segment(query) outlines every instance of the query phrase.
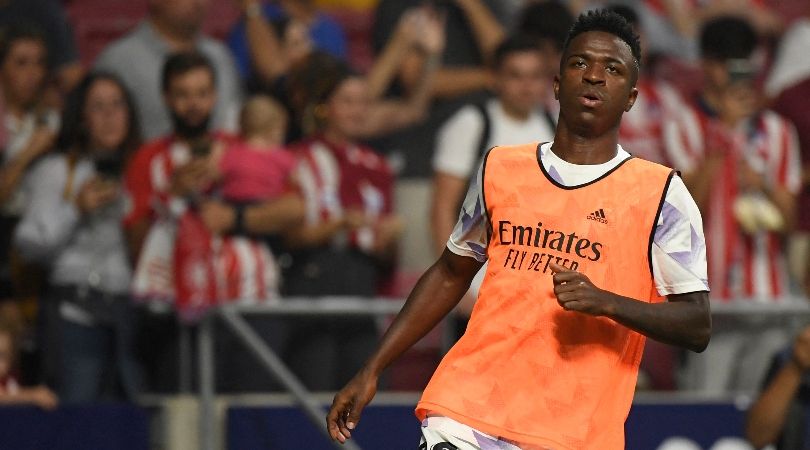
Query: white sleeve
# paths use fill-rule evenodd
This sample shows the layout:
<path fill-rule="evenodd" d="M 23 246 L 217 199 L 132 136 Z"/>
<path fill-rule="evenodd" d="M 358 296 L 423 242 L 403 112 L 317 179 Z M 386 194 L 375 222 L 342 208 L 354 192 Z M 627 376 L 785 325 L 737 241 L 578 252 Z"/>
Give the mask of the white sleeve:
<path fill-rule="evenodd" d="M 665 198 L 654 234 L 651 252 L 654 278 L 657 290 L 660 295 L 667 295 L 709 290 L 707 271 L 705 240 L 700 212 L 681 178 L 676 175 L 672 179 Z"/>
<path fill-rule="evenodd" d="M 39 162 L 26 177 L 23 187 L 26 191 L 28 200 L 20 222 L 14 233 L 14 244 L 24 258 L 30 261 L 45 262 L 70 239 L 81 217 L 72 199 L 66 200 L 62 197 L 67 177 L 60 157 L 52 156 Z"/>
<path fill-rule="evenodd" d="M 470 257 L 482 263 L 487 261 L 487 249 L 489 237 L 488 230 L 488 218 L 483 196 L 483 163 L 482 163 L 475 178 L 471 183 L 460 212 L 458 221 L 447 243 L 447 249 L 458 255 Z"/>
<path fill-rule="evenodd" d="M 484 120 L 476 107 L 469 105 L 460 109 L 444 123 L 438 132 L 433 159 L 433 171 L 440 172 L 465 179 L 470 176 L 481 156 L 479 146 L 484 124 Z"/>

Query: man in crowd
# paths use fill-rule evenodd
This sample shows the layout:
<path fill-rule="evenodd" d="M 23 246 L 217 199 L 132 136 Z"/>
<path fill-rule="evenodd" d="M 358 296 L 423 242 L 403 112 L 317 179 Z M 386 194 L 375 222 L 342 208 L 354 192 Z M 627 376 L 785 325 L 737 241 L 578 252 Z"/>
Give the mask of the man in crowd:
<path fill-rule="evenodd" d="M 169 133 L 172 124 L 168 110 L 162 99 L 160 71 L 167 56 L 175 52 L 195 50 L 205 55 L 216 70 L 216 88 L 219 96 L 213 111 L 212 124 L 219 129 L 234 130 L 241 100 L 240 83 L 232 56 L 223 44 L 202 34 L 201 28 L 208 9 L 209 0 L 150 0 L 147 18 L 134 30 L 109 46 L 99 55 L 95 67 L 118 75 L 135 95 L 143 137 L 148 140 Z"/>
<path fill-rule="evenodd" d="M 215 171 L 208 153 L 233 138 L 220 132 L 213 131 L 210 123 L 218 95 L 215 68 L 203 54 L 195 52 L 173 54 L 164 65 L 162 76 L 162 89 L 173 127 L 172 133 L 147 143 L 133 155 L 125 177 L 125 189 L 129 197 L 130 208 L 124 222 L 132 256 L 137 265 L 134 283 L 136 295 L 152 296 L 160 285 L 159 279 L 173 279 L 171 250 L 160 249 L 161 245 L 144 244 L 157 223 L 168 224 L 169 230 L 193 203 L 202 220 L 211 233 L 218 235 L 227 233 L 248 234 L 270 234 L 282 231 L 296 224 L 303 216 L 303 206 L 296 196 L 290 195 L 251 206 L 236 206 L 213 200 L 205 201 L 205 193 L 214 180 Z M 162 276 L 154 274 L 156 264 L 164 271 Z M 158 369 L 171 370 L 171 365 L 157 364 Z M 174 380 L 169 372 L 158 380 Z M 168 296 L 174 295 L 169 285 Z M 254 262 L 250 267 L 259 270 Z M 248 254 L 259 254 L 248 249 Z"/>
<path fill-rule="evenodd" d="M 755 55 L 758 39 L 755 29 L 743 19 L 729 16 L 712 19 L 701 29 L 700 40 L 704 85 L 696 105 L 699 121 L 686 133 L 701 136 L 701 145 L 690 160 L 679 168 L 706 220 L 707 248 L 709 276 L 713 284 L 713 301 L 724 302 L 752 301 L 763 304 L 773 304 L 784 300 L 790 291 L 783 242 L 795 215 L 795 198 L 800 186 L 801 165 L 799 161 L 798 142 L 793 125 L 773 112 L 759 108 L 761 94 L 754 83 L 758 73 Z M 752 316 L 739 318 L 735 323 L 719 322 L 712 346 L 705 354 L 690 358 L 684 387 L 715 393 L 731 390 L 756 390 L 760 384 L 770 356 L 787 342 L 790 329 Z"/>

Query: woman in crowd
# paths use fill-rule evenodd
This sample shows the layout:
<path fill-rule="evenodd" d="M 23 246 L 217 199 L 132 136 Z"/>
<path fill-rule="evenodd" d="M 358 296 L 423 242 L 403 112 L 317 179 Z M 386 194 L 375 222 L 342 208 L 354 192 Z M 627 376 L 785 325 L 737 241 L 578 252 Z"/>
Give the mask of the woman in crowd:
<path fill-rule="evenodd" d="M 57 147 L 60 151 L 43 158 L 22 183 L 28 200 L 13 240 L 24 258 L 41 264 L 49 270 L 48 293 L 43 303 L 45 320 L 43 346 L 49 359 L 59 358 L 58 389 L 64 403 L 88 402 L 102 398 L 133 397 L 140 385 L 139 369 L 133 351 L 134 316 L 128 296 L 131 273 L 121 221 L 125 207 L 120 187 L 121 169 L 129 153 L 137 148 L 140 138 L 132 101 L 121 82 L 112 75 L 96 73 L 85 78 L 68 99 L 62 119 L 62 128 Z"/>

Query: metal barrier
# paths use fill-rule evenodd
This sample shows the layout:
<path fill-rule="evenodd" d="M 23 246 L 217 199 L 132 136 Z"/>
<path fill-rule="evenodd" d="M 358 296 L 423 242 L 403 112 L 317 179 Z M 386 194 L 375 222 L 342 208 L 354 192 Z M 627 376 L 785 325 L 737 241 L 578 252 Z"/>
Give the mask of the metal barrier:
<path fill-rule="evenodd" d="M 214 361 L 214 321 L 219 317 L 225 324 L 246 346 L 254 355 L 262 366 L 289 392 L 294 396 L 299 407 L 322 433 L 327 434 L 325 423 L 326 412 L 274 351 L 258 335 L 243 318 L 243 314 L 318 316 L 387 316 L 397 314 L 404 304 L 404 300 L 386 299 L 366 299 L 335 297 L 327 297 L 315 299 L 286 299 L 280 302 L 252 306 L 232 305 L 224 306 L 212 311 L 200 323 L 198 337 L 201 416 L 201 441 L 203 450 L 215 450 L 214 430 L 216 425 L 214 411 L 215 384 Z M 350 441 L 343 445 L 335 444 L 336 448 L 361 450 L 354 442 Z"/>
<path fill-rule="evenodd" d="M 366 299 L 339 297 L 297 298 L 259 305 L 229 305 L 213 310 L 203 318 L 199 326 L 198 339 L 201 421 L 201 442 L 203 450 L 214 450 L 216 443 L 215 435 L 216 421 L 214 410 L 215 391 L 214 350 L 214 322 L 218 317 L 255 356 L 260 364 L 295 398 L 297 405 L 317 428 L 326 435 L 325 420 L 326 412 L 275 352 L 259 336 L 243 318 L 243 314 L 317 316 L 389 316 L 398 313 L 405 300 L 384 298 Z M 810 316 L 810 304 L 805 298 L 786 298 L 778 303 L 767 303 L 754 300 L 712 304 L 712 317 L 756 316 L 771 320 L 795 319 L 801 317 Z M 335 444 L 336 448 L 361 450 L 354 442 L 350 441 L 343 445 Z"/>

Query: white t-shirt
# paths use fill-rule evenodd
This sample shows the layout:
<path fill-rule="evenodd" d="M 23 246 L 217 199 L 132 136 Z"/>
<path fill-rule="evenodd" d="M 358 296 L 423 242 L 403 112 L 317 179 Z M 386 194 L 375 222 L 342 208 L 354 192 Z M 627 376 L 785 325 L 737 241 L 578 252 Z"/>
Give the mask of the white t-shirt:
<path fill-rule="evenodd" d="M 468 180 L 483 155 L 479 146 L 485 123 L 480 111 L 475 105 L 468 105 L 456 112 L 440 129 L 437 136 L 437 143 L 433 160 L 433 170 Z M 512 118 L 506 114 L 501 103 L 496 97 L 488 101 L 485 106 L 490 120 L 490 131 L 488 141 L 483 148 L 488 149 L 494 146 L 515 145 L 539 140 L 544 141 L 553 139 L 554 129 L 543 111 L 539 109 L 531 113 L 527 119 L 522 121 Z"/>
<path fill-rule="evenodd" d="M 680 177 L 675 176 L 670 183 L 654 235 L 652 253 L 652 262 L 655 284 L 659 295 L 667 295 L 709 290 L 707 276 L 706 251 L 701 214 Z M 459 219 L 447 243 L 447 248 L 455 254 L 471 257 L 481 262 L 486 262 L 488 241 L 486 209 L 483 202 L 481 165 L 475 183 L 471 185 L 464 202 Z M 550 150 L 552 143 L 546 143 L 540 146 L 541 162 L 549 175 L 564 186 L 578 186 L 595 180 L 631 156 L 619 145 L 616 157 L 606 163 L 594 165 L 575 165 L 562 160 Z"/>

